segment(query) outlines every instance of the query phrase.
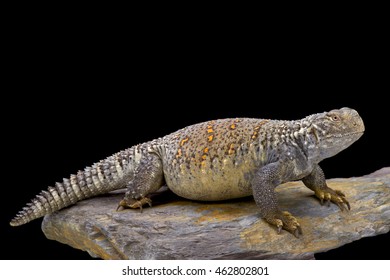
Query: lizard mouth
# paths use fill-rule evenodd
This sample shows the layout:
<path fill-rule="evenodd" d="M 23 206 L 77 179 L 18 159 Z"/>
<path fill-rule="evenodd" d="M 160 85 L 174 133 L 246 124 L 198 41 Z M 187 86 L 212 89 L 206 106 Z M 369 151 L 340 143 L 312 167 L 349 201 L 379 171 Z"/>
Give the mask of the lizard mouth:
<path fill-rule="evenodd" d="M 326 138 L 342 138 L 346 137 L 351 136 L 359 135 L 359 137 L 364 134 L 364 130 L 360 131 L 354 132 L 343 134 L 330 135 Z"/>
<path fill-rule="evenodd" d="M 365 132 L 363 131 L 356 131 L 358 132 L 353 132 L 345 134 L 342 136 L 347 136 L 359 134 L 363 134 Z"/>

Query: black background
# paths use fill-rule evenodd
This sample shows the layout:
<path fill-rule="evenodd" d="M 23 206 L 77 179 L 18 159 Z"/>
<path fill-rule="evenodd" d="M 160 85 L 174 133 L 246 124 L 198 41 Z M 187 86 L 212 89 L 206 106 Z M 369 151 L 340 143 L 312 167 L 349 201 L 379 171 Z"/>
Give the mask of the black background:
<path fill-rule="evenodd" d="M 366 125 L 365 135 L 348 149 L 322 163 L 327 178 L 361 176 L 390 165 L 387 134 L 389 125 L 388 74 L 383 67 L 388 67 L 387 43 L 380 30 L 356 23 L 353 27 L 347 23 L 335 26 L 318 24 L 312 29 L 304 22 L 279 26 L 276 32 L 263 27 L 250 28 L 252 21 L 238 28 L 234 23 L 223 28 L 191 26 L 181 29 L 174 23 L 166 29 L 151 25 L 146 31 L 137 33 L 137 29 L 117 31 L 100 26 L 85 28 L 57 23 L 53 26 L 37 19 L 32 23 L 19 26 L 8 44 L 10 61 L 5 77 L 9 95 L 2 103 L 3 153 L 5 170 L 3 174 L 1 224 L 3 240 L 11 246 L 0 254 L 5 259 L 90 259 L 88 254 L 54 241 L 47 240 L 40 229 L 41 219 L 14 229 L 8 225 L 11 218 L 32 198 L 41 190 L 84 167 L 130 146 L 159 137 L 191 124 L 212 119 L 231 117 L 251 117 L 281 119 L 297 119 L 310 114 L 347 106 L 358 110 Z M 318 254 L 317 258 L 334 259 L 389 259 L 389 255 L 377 255 L 377 249 L 390 239 L 388 234 L 371 238 L 366 238 L 328 253 Z"/>

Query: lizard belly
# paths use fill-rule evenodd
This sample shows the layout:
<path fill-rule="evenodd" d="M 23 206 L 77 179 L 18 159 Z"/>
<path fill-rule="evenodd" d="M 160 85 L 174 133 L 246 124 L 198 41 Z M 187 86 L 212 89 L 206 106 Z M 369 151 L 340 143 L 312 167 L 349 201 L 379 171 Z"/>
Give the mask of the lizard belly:
<path fill-rule="evenodd" d="M 214 201 L 231 199 L 249 196 L 252 195 L 251 183 L 254 171 L 244 167 L 226 167 L 218 170 L 207 168 L 198 168 L 198 167 L 187 169 L 189 168 L 183 166 L 177 174 L 165 176 L 165 179 L 168 187 L 176 194 L 187 199 L 205 201 Z"/>

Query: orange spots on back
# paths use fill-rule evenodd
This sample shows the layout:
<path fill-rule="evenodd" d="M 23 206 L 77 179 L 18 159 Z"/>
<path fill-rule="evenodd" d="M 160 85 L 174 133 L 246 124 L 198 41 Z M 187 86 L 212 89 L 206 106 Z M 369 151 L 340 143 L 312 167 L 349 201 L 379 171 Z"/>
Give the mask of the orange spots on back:
<path fill-rule="evenodd" d="M 268 120 L 262 120 L 259 124 L 258 126 L 260 127 L 266 123 L 270 121 Z"/>
<path fill-rule="evenodd" d="M 209 149 L 208 147 L 207 147 L 203 149 L 203 155 L 201 157 L 200 167 L 204 167 L 205 166 L 207 157 L 208 157 Z"/>
<path fill-rule="evenodd" d="M 207 126 L 207 133 L 213 133 L 214 132 L 213 128 L 211 124 L 210 124 L 208 125 Z"/>
<path fill-rule="evenodd" d="M 258 137 L 259 131 L 261 127 L 262 126 L 266 123 L 270 121 L 268 120 L 263 120 L 259 122 L 254 128 L 253 134 L 252 134 L 251 138 L 254 140 Z"/>
<path fill-rule="evenodd" d="M 182 146 L 190 139 L 188 137 L 186 138 L 182 140 L 181 139 L 180 146 Z"/>
<path fill-rule="evenodd" d="M 179 148 L 177 152 L 176 157 L 177 159 L 181 157 L 182 155 L 182 150 Z"/>
<path fill-rule="evenodd" d="M 237 127 L 236 126 L 234 123 L 230 125 L 230 129 L 233 130 Z"/>
<path fill-rule="evenodd" d="M 212 126 L 215 122 L 216 121 L 212 121 L 208 123 L 207 128 L 207 135 L 208 133 L 207 141 L 210 142 L 213 140 L 214 134 L 213 126 Z"/>

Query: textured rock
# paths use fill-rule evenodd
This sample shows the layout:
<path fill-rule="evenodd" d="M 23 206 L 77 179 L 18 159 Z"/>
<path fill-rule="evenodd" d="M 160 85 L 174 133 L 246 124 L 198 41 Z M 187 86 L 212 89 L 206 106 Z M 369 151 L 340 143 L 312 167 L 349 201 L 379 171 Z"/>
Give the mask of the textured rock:
<path fill-rule="evenodd" d="M 153 208 L 145 208 L 142 214 L 137 210 L 114 211 L 123 193 L 112 194 L 83 201 L 72 207 L 45 217 L 42 226 L 46 237 L 89 252 L 91 256 L 106 259 L 313 259 L 315 253 L 327 251 L 367 236 L 372 236 L 389 232 L 390 228 L 390 167 L 359 178 L 335 179 L 328 180 L 328 184 L 331 188 L 338 189 L 344 192 L 351 204 L 351 212 L 341 212 L 336 205 L 321 206 L 311 191 L 300 182 L 287 183 L 277 188 L 280 206 L 298 218 L 305 234 L 298 239 L 284 231 L 280 235 L 276 234 L 276 230 L 260 218 L 255 204 L 252 198 L 211 203 L 195 202 L 180 198 L 168 191 L 155 196 Z"/>

